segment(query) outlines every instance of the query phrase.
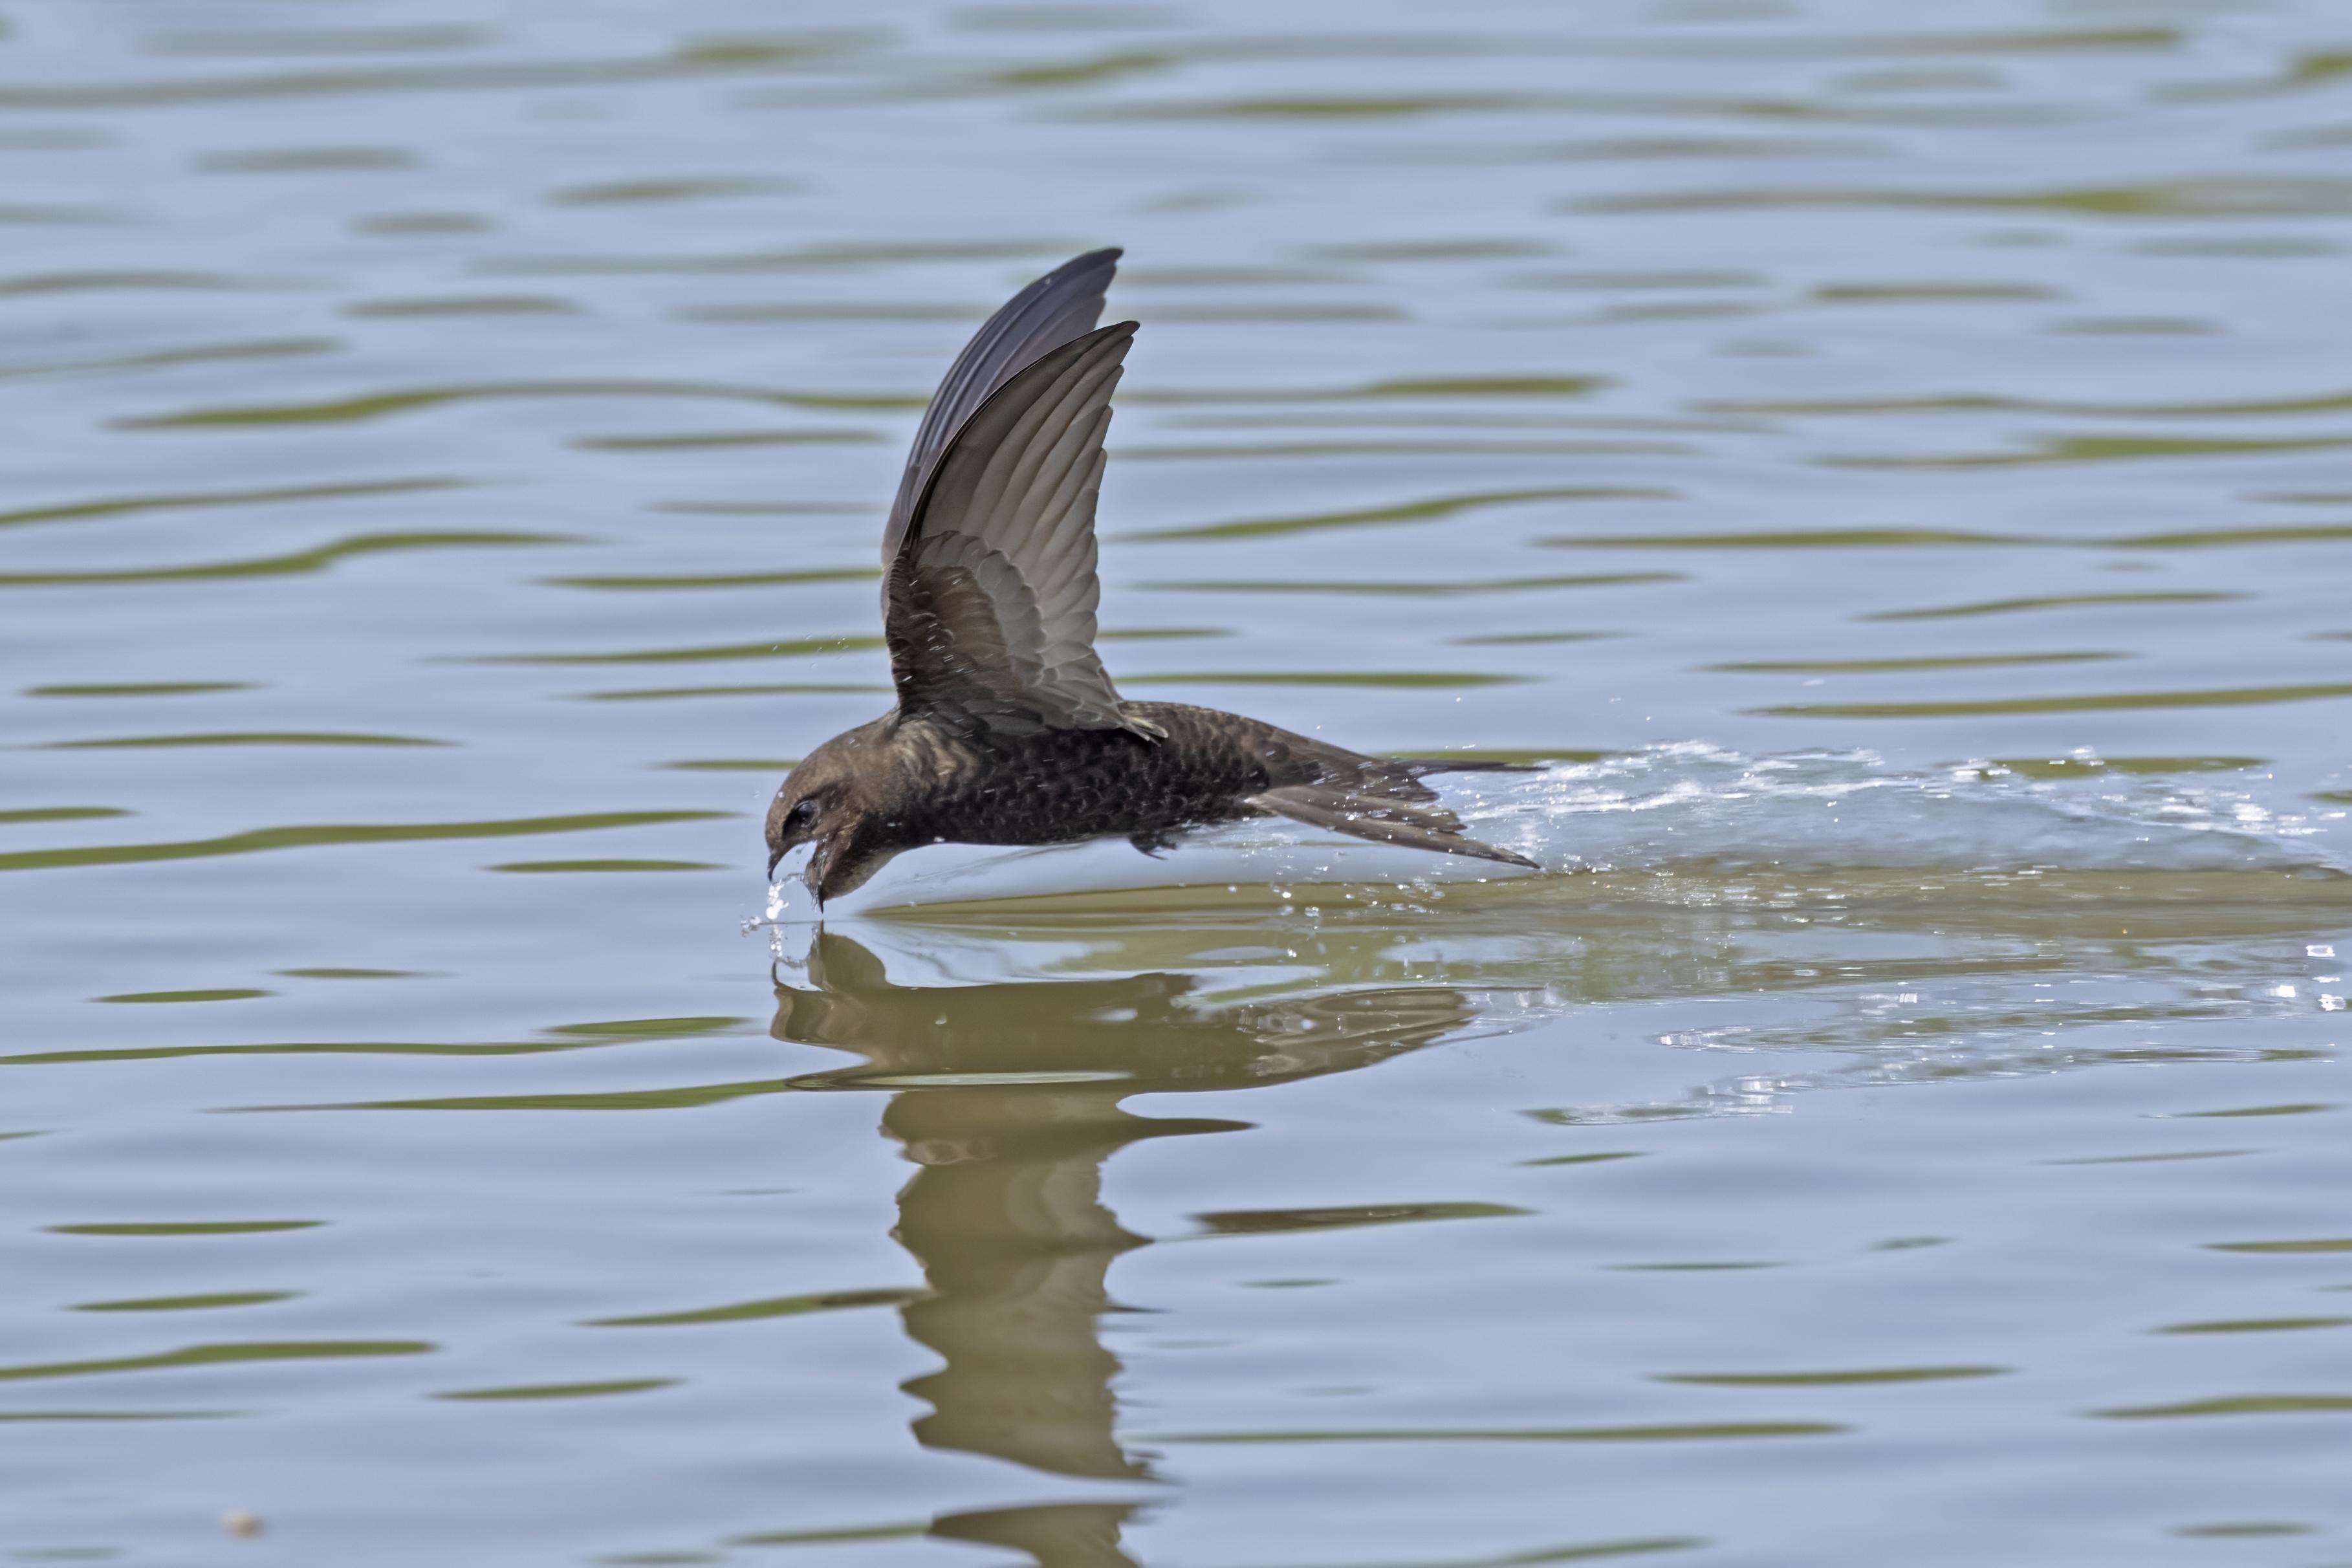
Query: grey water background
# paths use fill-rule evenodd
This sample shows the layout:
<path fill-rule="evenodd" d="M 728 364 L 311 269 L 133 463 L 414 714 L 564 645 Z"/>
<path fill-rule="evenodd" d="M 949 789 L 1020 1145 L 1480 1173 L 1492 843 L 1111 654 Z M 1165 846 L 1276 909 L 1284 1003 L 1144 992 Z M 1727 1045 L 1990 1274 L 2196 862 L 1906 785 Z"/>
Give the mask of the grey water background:
<path fill-rule="evenodd" d="M 2351 959 L 2352 16 L 2330 3 L 1800 3 L 810 5 L 14 0 L 0 43 L 0 962 L 1 1553 L 23 1563 L 1520 1564 L 1654 1555 L 1699 1563 L 2352 1564 L 2352 1097 L 2340 1059 Z M 1097 244 L 1129 247 L 1111 310 L 1145 322 L 1121 395 L 1103 510 L 1106 657 L 1131 694 L 1224 704 L 1370 749 L 1550 758 L 1543 773 L 1462 783 L 1465 814 L 1557 873 L 1467 884 L 1263 828 L 1150 868 L 1125 850 L 1024 860 L 993 897 L 763 928 L 758 812 L 788 759 L 887 702 L 874 609 L 874 538 L 919 405 L 970 328 L 1025 278 Z"/>

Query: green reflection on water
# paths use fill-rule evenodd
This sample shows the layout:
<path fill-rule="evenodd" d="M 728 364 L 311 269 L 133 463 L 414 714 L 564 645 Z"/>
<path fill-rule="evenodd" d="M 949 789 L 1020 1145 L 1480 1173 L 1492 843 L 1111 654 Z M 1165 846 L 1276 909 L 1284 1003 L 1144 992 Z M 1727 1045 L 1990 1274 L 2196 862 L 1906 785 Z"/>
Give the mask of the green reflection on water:
<path fill-rule="evenodd" d="M 120 994 L 94 998 L 98 1002 L 140 1004 L 204 1002 L 259 998 L 275 994 L 269 991 L 249 988 L 212 988 Z"/>
<path fill-rule="evenodd" d="M 879 1289 L 821 1292 L 736 1303 L 719 1307 L 672 1312 L 590 1320 L 583 1326 L 628 1326 L 664 1327 L 744 1321 L 805 1315 L 814 1312 L 876 1306 L 903 1306 L 928 1294 L 921 1289 L 883 1288 Z"/>
<path fill-rule="evenodd" d="M 1664 457 L 1695 455 L 1695 448 L 1675 443 L 1580 440 L 1540 441 L 1432 439 L 1410 440 L 1391 438 L 1380 440 L 1232 444 L 1191 443 L 1174 446 L 1115 447 L 1110 456 L 1124 461 L 1177 459 L 1221 461 L 1349 458 L 1391 458 L 1412 456 L 1469 457 Z"/>
<path fill-rule="evenodd" d="M 789 1546 L 914 1538 L 923 1535 L 929 1527 L 925 1522 L 911 1522 L 860 1527 L 758 1533 L 730 1537 L 724 1544 L 738 1547 Z"/>
<path fill-rule="evenodd" d="M 1853 1430 L 1849 1425 L 1818 1422 L 1720 1422 L 1636 1426 L 1545 1428 L 1314 1429 L 1138 1435 L 1145 1441 L 1171 1444 L 1226 1445 L 1288 1445 L 1340 1443 L 1417 1443 L 1433 1442 L 1638 1443 L 1729 1440 L 1844 1435 Z"/>
<path fill-rule="evenodd" d="M 584 858 L 575 859 L 529 861 L 496 864 L 484 868 L 492 871 L 516 873 L 602 873 L 699 871 L 729 868 L 721 864 L 693 861 L 631 858 Z"/>
<path fill-rule="evenodd" d="M 2091 594 L 2025 597 L 1938 607 L 1872 613 L 1854 617 L 1863 621 L 1901 621 L 1963 617 L 2096 606 L 2212 603 L 2252 597 L 2244 593 L 2192 590 L 2171 592 Z"/>
<path fill-rule="evenodd" d="M 580 313 L 582 307 L 569 300 L 544 295 L 471 295 L 436 298 L 388 299 L 358 301 L 342 306 L 341 314 L 356 318 L 411 320 L 519 315 L 569 315 Z"/>
<path fill-rule="evenodd" d="M 205 1344 L 150 1355 L 0 1367 L 0 1382 L 259 1363 L 359 1358 L 429 1353 L 440 1348 L 431 1342 L 413 1341 L 326 1341 Z"/>
<path fill-rule="evenodd" d="M 2249 706 L 2352 698 L 2352 682 L 2184 691 L 2138 692 L 1993 700 L 1870 703 L 1828 703 L 1783 705 L 1751 710 L 1764 715 L 1878 719 L 1904 719 Z"/>
<path fill-rule="evenodd" d="M 2095 217 L 2194 219 L 2352 215 L 2352 180 L 2320 176 L 2247 177 L 2221 179 L 2189 179 L 2127 184 L 1978 192 L 1881 188 L 1826 187 L 1747 188 L 1627 194 L 1580 199 L 1563 204 L 1565 210 L 1580 212 L 1652 213 L 1768 208 L 1912 207 L 1932 209 L 2053 212 Z"/>
<path fill-rule="evenodd" d="M 1643 1157 L 1645 1151 L 1612 1151 L 1556 1156 L 1534 1159 L 1517 1162 L 1523 1167 L 1543 1167 L 1577 1165 L 1607 1163 Z"/>
<path fill-rule="evenodd" d="M 751 403 L 801 408 L 898 410 L 920 403 L 898 396 L 794 393 L 710 383 L 583 380 L 573 381 L 495 383 L 404 389 L 327 401 L 201 408 L 177 414 L 118 419 L 116 428 L 146 430 L 353 424 L 466 403 L 587 398 L 706 400 Z"/>
<path fill-rule="evenodd" d="M 1906 469 L 1985 469 L 2061 464 L 2245 455 L 2332 449 L 2352 445 L 2352 437 L 2229 439 L 2217 437 L 2090 436 L 2039 438 L 2032 450 L 1943 456 L 1844 456 L 1817 459 L 1826 466 L 1859 468 Z"/>
<path fill-rule="evenodd" d="M 1627 634 L 1603 631 L 1549 631 L 1546 632 L 1490 634 L 1458 637 L 1447 639 L 1452 646 L 1528 646 L 1568 643 L 1608 639 Z"/>
<path fill-rule="evenodd" d="M 2037 778 L 2071 778 L 2105 771 L 2135 776 L 2162 776 L 2181 773 L 2235 772 L 2266 765 L 2265 759 L 2251 757 L 2202 756 L 2101 757 L 2095 756 L 1994 759 L 1991 765 L 2024 776 Z"/>
<path fill-rule="evenodd" d="M 1853 136 L 1666 135 L 1601 137 L 1522 143 L 1494 142 L 1407 145 L 1364 150 L 1357 155 L 1364 161 L 1400 164 L 1502 165 L 1526 163 L 1596 162 L 1706 161 L 1727 158 L 1808 158 L 1884 155 L 1889 150 L 1884 142 Z"/>
<path fill-rule="evenodd" d="M 792 1092 L 810 1087 L 787 1078 L 630 1091 L 523 1094 L 308 1104 L 248 1106 L 231 1109 L 246 1111 L 423 1110 L 431 1111 L 612 1111 L 695 1109 L 759 1096 Z"/>
<path fill-rule="evenodd" d="M 885 694 L 894 690 L 891 686 L 875 683 L 765 683 L 648 689 L 632 689 L 581 693 L 578 700 L 602 701 L 654 700 L 790 694 Z"/>
<path fill-rule="evenodd" d="M 2287 398 L 2250 399 L 2214 403 L 2126 404 L 2028 398 L 2003 395 L 1963 394 L 1819 400 L 1731 400 L 1698 404 L 1701 410 L 1740 415 L 1785 416 L 1906 416 L 1917 414 L 2006 412 L 2158 420 L 2263 418 L 2352 410 L 2352 391 Z"/>
<path fill-rule="evenodd" d="M 766 38 L 689 44 L 667 53 L 599 59 L 509 60 L 292 69 L 230 76 L 155 78 L 128 80 L 0 86 L 0 108 L 52 110 L 130 110 L 306 97 L 347 97 L 359 94 L 488 91 L 595 87 L 713 76 L 770 73 L 807 65 L 869 43 L 877 35 L 845 29 L 808 35 L 800 39 Z"/>
<path fill-rule="evenodd" d="M 672 312 L 673 318 L 683 321 L 729 323 L 782 321 L 949 321 L 977 325 L 991 313 L 988 306 L 933 305 L 860 300 L 847 300 L 823 303 L 784 302 L 682 307 Z"/>
<path fill-rule="evenodd" d="M 678 177 L 608 182 L 564 187 L 549 192 L 544 199 L 551 205 L 569 205 L 664 203 L 788 192 L 798 188 L 793 182 L 769 178 L 709 177 L 706 178 Z"/>
<path fill-rule="evenodd" d="M 0 279 L 0 297 L 37 296 L 89 291 L 159 291 L 180 290 L 219 291 L 274 287 L 273 283 L 205 271 L 154 269 L 79 269 L 71 271 L 16 276 Z"/>
<path fill-rule="evenodd" d="M 554 1041 L 378 1041 L 347 1040 L 80 1049 L 25 1053 L 0 1057 L 0 1065 L 23 1066 L 155 1060 L 192 1058 L 250 1056 L 396 1056 L 432 1057 L 521 1056 L 575 1050 L 605 1041 L 565 1039 Z"/>
<path fill-rule="evenodd" d="M 1204 1213 L 1194 1215 L 1208 1234 L 1235 1236 L 1278 1234 L 1445 1219 L 1519 1216 L 1532 1212 L 1502 1204 L 1470 1202 L 1433 1202 L 1293 1209 L 1270 1209 Z"/>
<path fill-rule="evenodd" d="M 279 970 L 273 973 L 289 977 L 331 980 L 379 979 L 419 977 L 424 972 L 343 966 L 320 966 Z"/>
<path fill-rule="evenodd" d="M 150 511 L 250 506 L 362 498 L 467 488 L 477 481 L 446 476 L 220 491 L 131 496 L 0 511 L 0 526 L 5 526 L 130 515 Z"/>
<path fill-rule="evenodd" d="M 1356 527 L 1436 521 L 1476 510 L 1548 500 L 1674 500 L 1674 492 L 1654 489 L 1570 487 L 1466 493 L 1390 506 L 1126 533 L 1119 536 L 1121 541 L 1170 541 L 1268 537 Z"/>
<path fill-rule="evenodd" d="M 456 742 L 415 737 L 352 733 L 289 731 L 251 731 L 124 737 L 47 742 L 32 749 L 62 751 L 237 746 L 307 746 L 443 747 Z"/>
<path fill-rule="evenodd" d="M 83 1303 L 74 1306 L 72 1310 L 98 1312 L 202 1310 L 259 1305 L 298 1299 L 301 1292 L 277 1290 L 226 1292 Z"/>
<path fill-rule="evenodd" d="M 2242 1157 L 2256 1152 L 2252 1150 L 2196 1150 L 2147 1153 L 2059 1159 L 2042 1162 L 2046 1164 L 2063 1166 L 2124 1165 Z"/>
<path fill-rule="evenodd" d="M 799 759 L 690 759 L 661 763 L 654 765 L 666 770 L 697 772 L 744 772 L 784 773 L 796 765 Z M 599 694 L 608 700 L 621 694 Z"/>
<path fill-rule="evenodd" d="M 2093 1416 L 2119 1419 L 2157 1419 L 2202 1416 L 2352 1413 L 2352 1395 L 2316 1395 L 2278 1394 L 2231 1396 L 2170 1405 L 2111 1408 L 2084 1413 Z"/>
<path fill-rule="evenodd" d="M 531 654 L 478 656 L 466 661 L 478 663 L 555 666 L 698 662 L 812 656 L 877 649 L 886 645 L 880 636 L 839 636 L 719 646 L 587 654 Z"/>
<path fill-rule="evenodd" d="M 688 451 L 747 447 L 805 444 L 866 444 L 885 439 L 878 433 L 856 429 L 766 429 L 757 430 L 649 436 L 621 436 L 573 438 L 566 444 L 578 450 L 623 452 Z"/>
<path fill-rule="evenodd" d="M 1465 582 L 1334 582 L 1244 580 L 1153 582 L 1137 584 L 1150 591 L 1234 593 L 1269 593 L 1418 597 L 1447 597 L 1552 589 L 1633 585 L 1687 580 L 1679 573 L 1649 572 L 1606 574 L 1527 577 Z"/>
<path fill-rule="evenodd" d="M 625 591 L 650 591 L 766 586 L 877 579 L 881 575 L 878 569 L 859 567 L 722 574 L 555 576 L 542 580 L 550 585 Z"/>
<path fill-rule="evenodd" d="M 1507 237 L 1489 238 L 1413 240 L 1320 245 L 1307 247 L 1308 254 L 1328 259 L 1344 261 L 1392 262 L 1445 262 L 1521 258 L 1551 254 L 1556 247 L 1542 240 Z"/>
<path fill-rule="evenodd" d="M 198 155 L 193 166 L 205 173 L 283 173 L 341 172 L 415 167 L 418 161 L 414 153 L 397 147 L 352 146 L 344 147 L 305 147 Z"/>
<path fill-rule="evenodd" d="M 1803 660 L 1790 659 L 1731 661 L 1700 667 L 1710 671 L 1781 673 L 1878 673 L 2011 667 L 2120 659 L 2134 656 L 2117 652 L 2082 651 L 1898 658 Z"/>
<path fill-rule="evenodd" d="M 2352 539 L 2352 525 L 2303 525 L 2191 531 L 2133 536 L 2111 542 L 2116 546 L 2149 549 L 2228 547 L 2264 543 L 2315 543 Z"/>
<path fill-rule="evenodd" d="M 168 682 L 54 684 L 25 689 L 23 695 L 47 698 L 105 698 L 189 695 L 256 689 L 256 683 L 236 681 L 175 681 Z"/>
<path fill-rule="evenodd" d="M 513 837 L 719 819 L 737 813 L 700 810 L 598 813 L 497 821 L 386 825 L 331 825 L 260 829 L 208 839 L 158 843 L 97 846 L 0 854 L 0 871 L 142 863 L 262 852 L 284 848 Z"/>
<path fill-rule="evenodd" d="M 1375 1568 L 1534 1568 L 1534 1565 L 1603 1560 L 1612 1558 L 1697 1549 L 1712 1544 L 1710 1538 L 1695 1536 L 1659 1536 L 1549 1547 L 1487 1557 L 1413 1563 L 1380 1562 Z"/>
<path fill-rule="evenodd" d="M 2168 1334 L 2203 1334 L 2293 1331 L 2352 1326 L 2352 1317 L 2334 1316 L 2211 1321 L 2168 1325 L 2151 1331 Z"/>
<path fill-rule="evenodd" d="M 2018 536 L 1953 531 L 1910 529 L 1867 529 L 1725 533 L 1543 537 L 1534 542 L 1549 548 L 1811 549 L 1816 548 L 1885 548 L 2032 544 L 2041 542 Z"/>
<path fill-rule="evenodd" d="M 1341 671 L 1282 672 L 1238 671 L 1141 675 L 1125 678 L 1121 685 L 1212 685 L 1339 687 L 1382 689 L 1448 689 L 1486 687 L 1532 682 L 1539 677 L 1448 672 L 1400 671 L 1396 672 Z"/>
<path fill-rule="evenodd" d="M 609 1396 L 646 1392 L 678 1385 L 682 1379 L 655 1377 L 649 1378 L 516 1386 L 439 1393 L 429 1396 L 440 1400 L 465 1402 L 535 1401 Z"/>
<path fill-rule="evenodd" d="M 341 560 L 373 554 L 437 549 L 520 546 L 581 542 L 576 536 L 527 532 L 444 531 L 372 534 L 352 537 L 310 549 L 274 556 L 181 566 L 57 572 L 0 574 L 0 587 L 71 586 L 206 581 L 306 574 L 321 571 Z"/>
<path fill-rule="evenodd" d="M 2248 1521 L 2181 1526 L 2176 1528 L 2169 1533 L 2189 1539 L 2225 1539 L 2291 1536 L 2316 1533 L 2316 1526 L 2293 1522 Z"/>
<path fill-rule="evenodd" d="M 2015 1369 L 1997 1366 L 1927 1366 L 1916 1367 L 1793 1373 L 1685 1374 L 1659 1374 L 1653 1380 L 1664 1383 L 1727 1387 L 1839 1387 L 1906 1384 L 2006 1375 Z"/>
<path fill-rule="evenodd" d="M 353 219 L 350 226 L 353 231 L 366 235 L 393 237 L 476 233 L 491 228 L 490 221 L 478 215 L 460 212 L 406 212 L 380 214 Z"/>
<path fill-rule="evenodd" d="M 47 1410 L 44 1411 L 0 1411 L 0 1422 L 30 1423 L 64 1422 L 128 1422 L 232 1418 L 250 1413 L 233 1410 L 91 1410 L 88 1411 Z"/>
<path fill-rule="evenodd" d="M 1397 307 L 1370 304 L 1322 303 L 1296 302 L 1284 304 L 1197 306 L 1156 306 L 1151 311 L 1155 322 L 1214 324 L 1221 323 L 1282 323 L 1299 324 L 1408 321 L 1408 313 Z M 1130 450 L 1130 455 L 1163 455 Z"/>
<path fill-rule="evenodd" d="M 731 1033 L 751 1020 L 731 1016 L 688 1016 L 593 1021 L 550 1026 L 542 1032 L 560 1037 L 594 1040 L 644 1040 L 698 1037 Z"/>
<path fill-rule="evenodd" d="M 44 1228 L 53 1234 L 118 1237 L 184 1237 L 261 1234 L 315 1228 L 328 1224 L 323 1220 L 296 1219 L 283 1220 L 121 1223 L 98 1223 L 52 1226 Z"/>
<path fill-rule="evenodd" d="M 1087 242 L 1066 237 L 1007 241 L 919 241 L 887 243 L 831 243 L 748 253 L 674 257 L 580 256 L 491 258 L 474 263 L 471 271 L 493 275 L 646 275 L 833 271 L 859 272 L 893 265 L 935 261 L 1059 259 L 1087 248 Z M 911 395 L 883 399 L 847 400 L 837 405 L 920 409 L 928 396 Z"/>
<path fill-rule="evenodd" d="M 448 24 L 394 27 L 214 29 L 150 33 L 142 43 L 146 51 L 161 55 L 202 56 L 298 56 L 384 53 L 472 47 L 490 42 L 495 34 L 473 26 Z"/>
<path fill-rule="evenodd" d="M 1905 283 L 1865 283 L 1818 285 L 1811 291 L 1811 297 L 1820 302 L 1843 304 L 1940 302 L 2044 301 L 2064 297 L 2056 290 L 2036 285 L 1993 282 L 1908 282 Z"/>
<path fill-rule="evenodd" d="M 1634 271 L 1555 271 L 1521 273 L 1509 279 L 1513 287 L 1525 289 L 1612 291 L 1733 289 L 1761 287 L 1769 280 L 1759 274 L 1743 271 L 1705 270 L 1638 270 Z"/>
<path fill-rule="evenodd" d="M 144 370 L 246 360 L 292 357 L 337 353 L 348 346 L 341 340 L 326 338 L 234 341 L 146 352 L 134 354 L 41 361 L 0 366 L 0 378 L 43 378 Z"/>

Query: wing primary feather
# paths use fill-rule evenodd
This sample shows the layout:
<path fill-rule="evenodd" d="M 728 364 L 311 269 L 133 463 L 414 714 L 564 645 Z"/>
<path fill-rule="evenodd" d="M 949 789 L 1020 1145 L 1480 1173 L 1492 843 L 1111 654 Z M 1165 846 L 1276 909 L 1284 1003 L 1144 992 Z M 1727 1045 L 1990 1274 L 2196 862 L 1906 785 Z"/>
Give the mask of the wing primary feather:
<path fill-rule="evenodd" d="M 1127 710 L 1094 648 L 1099 589 L 1093 525 L 1105 461 L 1102 445 L 1134 323 L 1123 321 L 1050 349 L 1011 378 L 969 418 L 944 449 L 916 504 L 885 581 L 886 625 L 902 710 L 933 712 L 960 723 L 1029 733 L 1040 728 L 1122 728 L 1156 739 L 1159 727 Z"/>
<path fill-rule="evenodd" d="M 1082 358 L 1054 381 L 1034 406 L 1007 434 L 985 469 L 982 483 L 975 491 L 962 524 L 1017 550 L 1042 520 L 1031 503 L 1040 479 L 1071 460 L 1089 436 L 1100 433 L 1093 422 L 1076 418 L 1097 395 L 1107 402 L 1109 384 L 1115 384 L 1118 374 L 1115 363 L 1106 374 Z"/>
<path fill-rule="evenodd" d="M 919 425 L 883 537 L 885 570 L 897 555 L 922 493 L 956 434 L 990 396 L 1024 368 L 1054 349 L 1095 329 L 1122 251 L 1111 247 L 1071 258 L 1014 295 L 978 330 L 939 384 Z"/>

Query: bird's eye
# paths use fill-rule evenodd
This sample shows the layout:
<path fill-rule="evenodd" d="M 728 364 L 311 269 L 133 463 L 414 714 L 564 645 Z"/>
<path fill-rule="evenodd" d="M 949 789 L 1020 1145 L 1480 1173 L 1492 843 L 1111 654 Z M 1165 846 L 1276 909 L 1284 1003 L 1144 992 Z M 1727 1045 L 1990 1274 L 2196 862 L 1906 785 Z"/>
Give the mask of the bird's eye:
<path fill-rule="evenodd" d="M 787 826 L 796 827 L 807 826 L 814 820 L 818 810 L 816 804 L 813 799 L 804 798 L 794 805 L 787 815 L 786 821 Z"/>

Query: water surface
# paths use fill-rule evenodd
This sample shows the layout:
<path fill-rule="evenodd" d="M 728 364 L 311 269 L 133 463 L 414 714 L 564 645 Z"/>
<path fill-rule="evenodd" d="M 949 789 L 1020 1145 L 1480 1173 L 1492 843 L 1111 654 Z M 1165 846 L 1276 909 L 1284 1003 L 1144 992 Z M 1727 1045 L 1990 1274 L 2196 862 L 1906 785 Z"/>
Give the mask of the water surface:
<path fill-rule="evenodd" d="M 0 492 L 0 900 L 12 1003 L 5 1048 L 0 1551 L 18 1562 L 1494 1565 L 1654 1556 L 1727 1564 L 2352 1563 L 2352 1176 L 2344 1068 L 2352 872 L 2352 371 L 2341 284 L 2352 235 L 2352 29 L 2326 5 L 2003 4 L 1946 15 L 1843 3 L 1402 5 L 501 6 L 17 4 L 0 39 L 0 391 L 12 418 Z M 1475 830 L 1546 865 L 1525 879 L 1247 826 L 1152 863 L 1120 847 L 905 858 L 821 935 L 766 901 L 757 815 L 788 762 L 889 700 L 873 603 L 880 513 L 925 395 L 970 329 L 1027 277 L 1097 244 L 1129 247 L 1110 309 L 1145 323 L 1122 388 L 1103 509 L 1106 660 L 1135 695 L 1230 706 L 1366 749 L 1538 763 L 1453 786 Z"/>

